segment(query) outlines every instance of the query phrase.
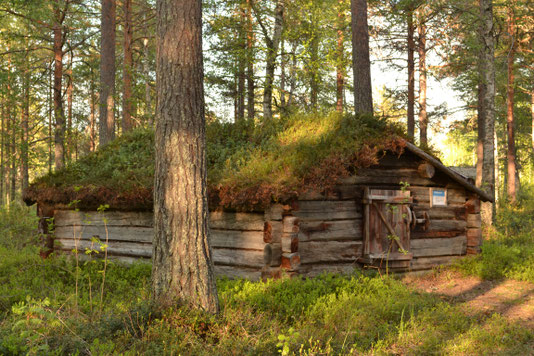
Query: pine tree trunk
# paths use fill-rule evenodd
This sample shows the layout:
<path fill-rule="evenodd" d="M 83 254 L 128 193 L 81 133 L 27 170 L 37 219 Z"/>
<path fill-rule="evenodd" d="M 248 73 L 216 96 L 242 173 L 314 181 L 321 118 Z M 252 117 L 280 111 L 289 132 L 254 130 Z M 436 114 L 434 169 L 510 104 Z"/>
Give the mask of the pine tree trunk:
<path fill-rule="evenodd" d="M 413 10 L 409 10 L 407 16 L 407 40 L 408 58 L 407 62 L 408 76 L 408 92 L 407 115 L 407 133 L 409 138 L 413 140 L 415 136 L 415 64 L 414 54 L 415 52 L 415 43 L 414 38 L 415 28 L 413 18 Z"/>
<path fill-rule="evenodd" d="M 249 120 L 253 120 L 255 115 L 255 98 L 254 63 L 254 52 L 253 45 L 255 40 L 254 36 L 253 27 L 251 0 L 247 0 L 247 116 Z"/>
<path fill-rule="evenodd" d="M 63 108 L 62 91 L 63 65 L 63 34 L 61 24 L 57 23 L 54 28 L 54 83 L 53 87 L 55 127 L 54 132 L 54 164 L 56 171 L 64 167 L 65 159 L 65 120 Z M 56 18 L 60 17 L 59 10 L 56 13 Z"/>
<path fill-rule="evenodd" d="M 476 166 L 476 178 L 475 183 L 477 187 L 482 187 L 483 166 L 484 148 L 484 144 L 483 140 L 485 136 L 484 133 L 484 121 L 485 115 L 483 103 L 484 96 L 486 95 L 486 85 L 481 77 L 478 84 L 477 115 L 477 138 L 476 155 L 477 159 Z M 482 62 L 484 53 L 482 51 L 480 59 Z M 479 66 L 481 65 L 479 62 Z"/>
<path fill-rule="evenodd" d="M 286 63 L 285 46 L 285 42 L 282 38 L 281 43 L 281 48 L 280 69 L 280 97 L 281 107 L 285 109 L 287 105 L 286 96 Z"/>
<path fill-rule="evenodd" d="M 264 88 L 263 103 L 263 117 L 269 120 L 273 118 L 272 107 L 272 99 L 274 78 L 276 63 L 276 59 L 281 38 L 283 21 L 284 5 L 284 0 L 277 0 L 275 11 L 275 20 L 272 38 L 266 38 L 267 45 L 266 72 Z"/>
<path fill-rule="evenodd" d="M 1 152 L 0 153 L 0 203 L 3 207 L 4 201 L 4 192 L 5 170 L 5 165 L 4 161 L 5 151 L 5 122 L 7 103 L 5 93 L 2 97 L 1 121 L 0 134 L 0 148 Z"/>
<path fill-rule="evenodd" d="M 208 235 L 208 214 L 206 182 L 205 131 L 202 44 L 202 19 L 201 0 L 157 0 L 158 27 L 157 70 L 156 86 L 158 99 L 156 133 L 156 159 L 154 197 L 154 228 L 152 285 L 154 298 L 158 303 L 169 304 L 180 301 L 216 314 L 219 308 Z"/>
<path fill-rule="evenodd" d="M 511 203 L 515 203 L 517 195 L 516 171 L 517 173 L 516 163 L 515 136 L 514 100 L 515 88 L 514 63 L 516 47 L 515 46 L 515 18 L 512 6 L 510 6 L 508 12 L 508 33 L 511 40 L 510 48 L 508 52 L 507 65 L 507 138 L 508 142 L 507 147 L 507 192 L 508 198 Z"/>
<path fill-rule="evenodd" d="M 102 146 L 114 139 L 115 135 L 114 97 L 115 93 L 115 48 L 116 26 L 116 5 L 115 0 L 101 0 L 102 7 L 101 12 L 101 51 L 100 74 L 100 106 L 99 129 L 99 144 Z"/>
<path fill-rule="evenodd" d="M 290 107 L 293 105 L 295 96 L 294 94 L 296 90 L 296 77 L 297 59 L 296 50 L 297 52 L 298 42 L 294 40 L 292 47 L 291 54 L 292 57 L 292 61 L 289 73 L 290 73 L 290 87 L 288 101 L 287 105 Z"/>
<path fill-rule="evenodd" d="M 311 66 L 310 64 L 311 72 L 310 84 L 311 92 L 310 98 L 311 104 L 312 111 L 316 111 L 318 107 L 318 95 L 319 87 L 318 69 L 320 65 L 318 62 L 319 40 L 315 23 L 312 23 L 315 33 L 313 33 L 313 37 L 311 41 Z"/>
<path fill-rule="evenodd" d="M 144 59 L 143 64 L 144 68 L 143 70 L 145 78 L 145 114 L 148 120 L 148 125 L 153 128 L 154 124 L 154 113 L 152 112 L 151 103 L 150 78 L 150 68 L 149 49 L 148 45 L 149 41 L 147 36 L 143 43 L 144 47 L 143 48 L 143 55 Z"/>
<path fill-rule="evenodd" d="M 53 88 L 52 84 L 53 80 L 52 75 L 53 72 L 52 67 L 53 63 L 50 63 L 49 87 L 48 96 L 48 103 L 49 107 L 48 114 L 48 133 L 49 137 L 48 142 L 48 150 L 49 148 L 48 157 L 48 173 L 52 173 L 53 156 L 52 152 L 53 148 L 52 129 L 53 124 L 52 120 L 53 102 Z"/>
<path fill-rule="evenodd" d="M 132 110 L 132 77 L 133 63 L 132 40 L 133 33 L 132 24 L 132 17 L 131 0 L 123 0 L 124 26 L 124 41 L 123 45 L 124 55 L 123 78 L 123 100 L 122 111 L 123 116 L 122 121 L 122 129 L 123 133 L 127 132 L 132 129 L 133 126 L 131 118 Z"/>
<path fill-rule="evenodd" d="M 354 80 L 354 105 L 356 114 L 373 114 L 372 89 L 369 46 L 369 37 L 367 15 L 367 0 L 351 0 L 352 28 L 352 49 Z"/>
<path fill-rule="evenodd" d="M 419 74 L 419 117 L 420 139 L 420 144 L 424 146 L 428 145 L 428 138 L 427 129 L 428 125 L 427 106 L 427 78 L 426 55 L 427 50 L 426 47 L 426 24 L 424 23 L 425 19 L 424 8 L 421 8 L 418 27 L 418 34 Z"/>
<path fill-rule="evenodd" d="M 96 120 L 95 101 L 96 103 L 95 94 L 95 89 L 94 80 L 91 72 L 90 95 L 90 111 L 89 126 L 90 124 L 89 130 L 90 148 L 90 152 L 96 151 L 96 131 L 95 133 Z"/>
<path fill-rule="evenodd" d="M 29 156 L 28 152 L 29 148 L 29 117 L 30 95 L 30 76 L 29 72 L 26 72 L 24 80 L 24 94 L 23 109 L 22 132 L 21 153 L 22 187 L 23 190 L 27 188 L 29 184 Z"/>
<path fill-rule="evenodd" d="M 11 160 L 10 179 L 11 183 L 10 184 L 10 201 L 15 201 L 17 178 L 16 180 L 17 172 L 16 166 L 17 162 L 17 149 L 16 145 L 17 129 L 18 128 L 17 121 L 17 114 L 15 110 L 12 113 L 12 119 L 10 136 L 11 138 L 11 145 L 10 150 L 11 152 L 10 156 Z"/>
<path fill-rule="evenodd" d="M 344 0 L 338 0 L 337 27 L 337 48 L 336 71 L 336 111 L 343 112 L 344 100 L 343 94 L 344 88 L 345 69 L 344 50 L 344 33 L 345 23 L 344 4 Z"/>
<path fill-rule="evenodd" d="M 492 0 L 479 0 L 480 24 L 482 54 L 480 70 L 480 76 L 485 86 L 481 105 L 483 116 L 480 121 L 483 126 L 483 150 L 482 181 L 481 188 L 485 190 L 490 196 L 495 197 L 495 160 L 494 156 L 495 152 L 494 138 L 495 126 L 495 61 L 494 54 L 493 11 Z M 483 202 L 481 208 L 481 214 L 483 223 L 487 225 L 491 225 L 493 220 L 493 204 L 490 202 Z"/>
<path fill-rule="evenodd" d="M 66 143 L 67 160 L 70 162 L 72 159 L 72 147 L 73 143 L 72 136 L 72 117 L 73 111 L 72 113 L 73 105 L 73 79 L 72 75 L 73 63 L 73 57 L 72 59 L 73 54 L 71 49 L 69 57 L 69 69 L 67 74 L 68 78 L 67 91 L 67 116 L 66 139 Z"/>

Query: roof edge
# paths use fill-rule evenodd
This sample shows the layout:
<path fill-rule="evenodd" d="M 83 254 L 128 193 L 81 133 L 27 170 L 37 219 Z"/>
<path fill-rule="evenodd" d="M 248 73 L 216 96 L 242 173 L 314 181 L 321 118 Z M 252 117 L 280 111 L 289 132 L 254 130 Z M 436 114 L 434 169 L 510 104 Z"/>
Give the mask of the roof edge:
<path fill-rule="evenodd" d="M 494 202 L 494 198 L 486 192 L 481 189 L 470 183 L 465 179 L 458 173 L 449 168 L 444 165 L 437 159 L 416 146 L 412 143 L 405 140 L 407 149 L 421 158 L 427 161 L 442 172 L 462 186 L 468 190 L 480 196 L 484 202 L 485 201 Z"/>

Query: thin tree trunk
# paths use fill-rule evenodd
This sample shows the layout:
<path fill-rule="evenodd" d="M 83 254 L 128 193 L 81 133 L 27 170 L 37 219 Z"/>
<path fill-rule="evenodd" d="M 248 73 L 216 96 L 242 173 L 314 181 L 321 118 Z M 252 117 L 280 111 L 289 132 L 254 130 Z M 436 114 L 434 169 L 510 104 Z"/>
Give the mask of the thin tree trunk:
<path fill-rule="evenodd" d="M 95 101 L 96 103 L 95 94 L 95 88 L 94 81 L 92 73 L 91 73 L 90 96 L 90 123 L 89 121 L 90 126 L 89 131 L 90 129 L 90 152 L 92 152 L 96 151 L 96 134 L 95 130 L 96 122 Z"/>
<path fill-rule="evenodd" d="M 426 47 L 426 29 L 424 8 L 421 8 L 418 27 L 418 43 L 419 65 L 419 118 L 420 140 L 420 144 L 424 146 L 428 145 L 428 138 L 427 129 L 428 125 L 427 106 L 427 78 L 426 55 L 427 50 Z"/>
<path fill-rule="evenodd" d="M 407 63 L 408 75 L 408 92 L 407 115 L 407 133 L 409 138 L 414 139 L 415 135 L 415 109 L 414 111 L 415 103 L 415 58 L 414 60 L 415 44 L 414 38 L 415 28 L 413 18 L 413 10 L 409 9 L 407 16 L 407 37 L 408 59 Z"/>
<path fill-rule="evenodd" d="M 290 88 L 288 102 L 288 106 L 290 107 L 293 105 L 294 101 L 294 94 L 296 90 L 296 77 L 297 59 L 296 50 L 297 52 L 298 42 L 294 40 L 292 47 L 291 53 L 292 57 L 292 62 L 290 70 Z"/>
<path fill-rule="evenodd" d="M 148 45 L 149 41 L 147 36 L 143 43 L 144 47 L 143 48 L 143 55 L 144 59 L 143 63 L 144 67 L 145 85 L 145 114 L 148 119 L 148 123 L 150 127 L 154 127 L 154 115 L 152 111 L 151 104 L 150 81 L 150 68 L 149 49 Z"/>
<path fill-rule="evenodd" d="M 11 149 L 10 147 L 11 153 L 10 158 L 11 158 L 10 181 L 11 181 L 10 186 L 10 201 L 15 201 L 17 178 L 16 180 L 17 172 L 16 168 L 17 158 L 17 149 L 16 145 L 17 129 L 18 125 L 17 124 L 17 114 L 15 110 L 11 116 L 12 120 L 11 129 Z"/>
<path fill-rule="evenodd" d="M 318 69 L 320 64 L 318 62 L 319 40 L 316 28 L 314 30 L 313 37 L 311 41 L 311 61 L 310 68 L 311 72 L 310 81 L 311 96 L 310 97 L 312 111 L 316 111 L 318 107 L 318 94 L 319 88 Z M 312 27 L 316 27 L 315 21 L 312 21 Z"/>
<path fill-rule="evenodd" d="M 255 41 L 253 29 L 252 6 L 251 2 L 254 0 L 247 0 L 247 116 L 249 120 L 253 120 L 255 116 L 255 92 L 254 69 L 254 50 L 253 46 Z"/>
<path fill-rule="evenodd" d="M 531 96 L 531 145 L 533 152 L 533 156 L 534 154 L 534 90 L 532 90 L 530 94 Z"/>
<path fill-rule="evenodd" d="M 494 143 L 495 121 L 495 71 L 494 52 L 493 13 L 492 0 L 479 0 L 481 41 L 483 55 L 481 59 L 480 75 L 485 85 L 485 90 L 482 99 L 483 114 L 484 116 L 480 122 L 483 123 L 483 158 L 482 181 L 481 188 L 485 190 L 490 196 L 495 197 L 495 164 L 494 153 L 495 147 Z M 491 225 L 493 220 L 493 204 L 490 202 L 483 202 L 481 208 L 482 221 L 487 225 Z"/>
<path fill-rule="evenodd" d="M 73 58 L 73 53 L 71 48 L 69 56 L 69 69 L 67 74 L 68 78 L 67 91 L 67 117 L 66 140 L 67 144 L 66 147 L 67 154 L 67 158 L 69 162 L 72 160 L 72 147 L 73 143 L 72 136 L 72 118 L 73 110 L 72 112 L 73 106 L 73 78 L 72 74 Z"/>
<path fill-rule="evenodd" d="M 481 77 L 478 84 L 478 88 L 477 117 L 477 138 L 476 155 L 477 159 L 476 166 L 476 178 L 475 183 L 477 187 L 482 187 L 483 166 L 484 148 L 484 144 L 483 140 L 485 136 L 484 133 L 484 119 L 486 115 L 484 111 L 485 109 L 483 105 L 483 99 L 486 94 L 486 85 Z M 483 52 L 480 53 L 483 55 Z"/>
<path fill-rule="evenodd" d="M 507 61 L 507 138 L 508 142 L 507 149 L 507 172 L 508 176 L 507 181 L 507 192 L 508 198 L 511 203 L 515 203 L 517 195 L 517 189 L 516 174 L 517 170 L 516 165 L 516 161 L 514 117 L 514 96 L 515 92 L 514 88 L 515 82 L 514 69 L 515 49 L 515 17 L 512 6 L 510 4 L 508 11 L 508 33 L 511 40 Z"/>
<path fill-rule="evenodd" d="M 356 114 L 373 114 L 372 88 L 370 62 L 369 45 L 369 37 L 367 15 L 367 0 L 351 0 L 352 28 L 352 51 L 353 63 L 354 85 L 354 105 Z"/>
<path fill-rule="evenodd" d="M 55 146 L 54 153 L 54 159 L 55 169 L 58 170 L 64 167 L 65 159 L 65 119 L 63 110 L 62 89 L 63 67 L 63 34 L 61 24 L 57 23 L 54 28 L 54 53 L 55 57 L 54 62 L 54 84 L 53 88 L 54 98 L 54 106 L 55 128 L 54 133 L 55 137 L 54 142 Z M 60 17 L 59 11 L 56 11 L 56 18 Z"/>
<path fill-rule="evenodd" d="M 286 96 L 286 58 L 284 44 L 285 46 L 285 42 L 282 38 L 281 43 L 281 49 L 280 70 L 280 95 L 281 107 L 285 109 L 286 105 L 287 105 Z"/>
<path fill-rule="evenodd" d="M 132 111 L 132 77 L 133 63 L 132 40 L 133 33 L 132 24 L 132 17 L 131 0 L 123 0 L 124 24 L 124 42 L 123 46 L 124 52 L 123 81 L 123 105 L 122 112 L 123 116 L 122 121 L 122 129 L 123 133 L 128 132 L 133 126 L 131 117 Z"/>
<path fill-rule="evenodd" d="M 273 118 L 272 107 L 272 99 L 274 78 L 276 63 L 276 59 L 281 38 L 283 21 L 284 5 L 284 0 L 277 0 L 275 11 L 275 20 L 272 38 L 266 37 L 267 46 L 266 71 L 263 100 L 263 117 L 269 120 Z"/>
<path fill-rule="evenodd" d="M 206 182 L 205 131 L 202 44 L 202 21 L 201 0 L 157 0 L 158 27 L 158 47 L 156 52 L 157 72 L 156 88 L 158 97 L 156 135 L 156 157 L 154 199 L 154 230 L 152 279 L 153 295 L 156 302 L 169 305 L 179 299 L 183 302 L 216 314 L 219 308 L 208 235 L 208 214 Z"/>
<path fill-rule="evenodd" d="M 5 122 L 7 103 L 5 93 L 2 97 L 1 123 L 0 148 L 1 152 L 0 153 L 0 204 L 4 205 L 4 191 L 5 169 L 5 164 L 4 160 L 5 152 Z"/>
<path fill-rule="evenodd" d="M 344 44 L 345 15 L 344 12 L 344 0 L 338 0 L 337 27 L 337 49 L 336 72 L 336 111 L 343 112 L 344 102 L 344 95 L 343 97 L 345 75 Z"/>
<path fill-rule="evenodd" d="M 100 74 L 100 94 L 99 143 L 102 146 L 114 139 L 115 135 L 114 96 L 115 92 L 115 46 L 116 24 L 116 5 L 115 0 L 102 0 L 101 25 L 101 51 Z"/>
<path fill-rule="evenodd" d="M 53 156 L 52 152 L 53 148 L 52 129 L 53 124 L 52 120 L 53 102 L 53 88 L 52 81 L 53 83 L 52 72 L 52 63 L 50 63 L 50 70 L 48 88 L 49 86 L 48 95 L 48 103 L 49 107 L 48 114 L 48 133 L 49 137 L 48 142 L 49 149 L 48 156 L 48 173 L 52 173 Z"/>
<path fill-rule="evenodd" d="M 22 188 L 23 190 L 27 188 L 29 184 L 29 156 L 28 152 L 29 148 L 29 116 L 30 94 L 30 75 L 29 71 L 25 74 L 24 83 L 24 93 L 23 112 L 22 129 L 21 156 L 22 182 Z"/>

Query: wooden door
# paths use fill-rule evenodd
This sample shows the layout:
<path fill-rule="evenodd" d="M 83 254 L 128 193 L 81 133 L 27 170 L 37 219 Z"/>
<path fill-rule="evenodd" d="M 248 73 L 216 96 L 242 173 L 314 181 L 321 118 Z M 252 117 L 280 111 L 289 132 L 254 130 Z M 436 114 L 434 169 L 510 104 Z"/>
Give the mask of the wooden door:
<path fill-rule="evenodd" d="M 396 267 L 407 267 L 413 256 L 410 250 L 410 225 L 412 221 L 412 215 L 410 207 L 412 200 L 409 191 L 393 190 L 383 190 L 366 188 L 363 201 L 364 205 L 364 246 L 362 262 L 369 264 L 373 264 L 384 261 L 400 261 L 393 265 Z"/>

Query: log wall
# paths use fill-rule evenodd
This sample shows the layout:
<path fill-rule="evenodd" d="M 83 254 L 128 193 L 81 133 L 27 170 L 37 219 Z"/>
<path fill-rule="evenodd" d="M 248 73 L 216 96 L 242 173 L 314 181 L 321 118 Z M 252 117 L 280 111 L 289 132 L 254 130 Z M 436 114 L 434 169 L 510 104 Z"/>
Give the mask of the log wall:
<path fill-rule="evenodd" d="M 411 231 L 410 248 L 413 258 L 410 263 L 410 270 L 422 270 L 449 263 L 460 256 L 479 253 L 482 236 L 480 225 L 480 203 L 479 199 L 441 173 L 425 169 L 421 175 L 421 160 L 405 155 L 400 157 L 385 155 L 378 166 L 358 170 L 357 174 L 341 180 L 334 188 L 324 192 L 308 192 L 301 195 L 299 200 L 287 205 L 274 204 L 263 213 L 210 212 L 211 243 L 216 274 L 253 279 L 277 277 L 283 273 L 313 276 L 325 271 L 347 272 L 361 266 L 358 262 L 363 250 L 363 230 L 364 224 L 362 199 L 364 188 L 399 189 L 402 182 L 406 182 L 413 201 L 412 208 L 419 220 L 427 219 L 426 224 L 419 224 Z M 128 262 L 137 259 L 149 260 L 152 253 L 153 215 L 149 212 L 79 212 L 63 210 L 55 210 L 55 238 L 60 249 L 67 251 L 77 250 L 84 254 L 85 248 L 98 249 L 98 245 L 90 239 L 95 236 L 108 245 L 108 255 Z M 430 207 L 430 191 L 432 187 L 447 188 L 447 207 Z"/>

